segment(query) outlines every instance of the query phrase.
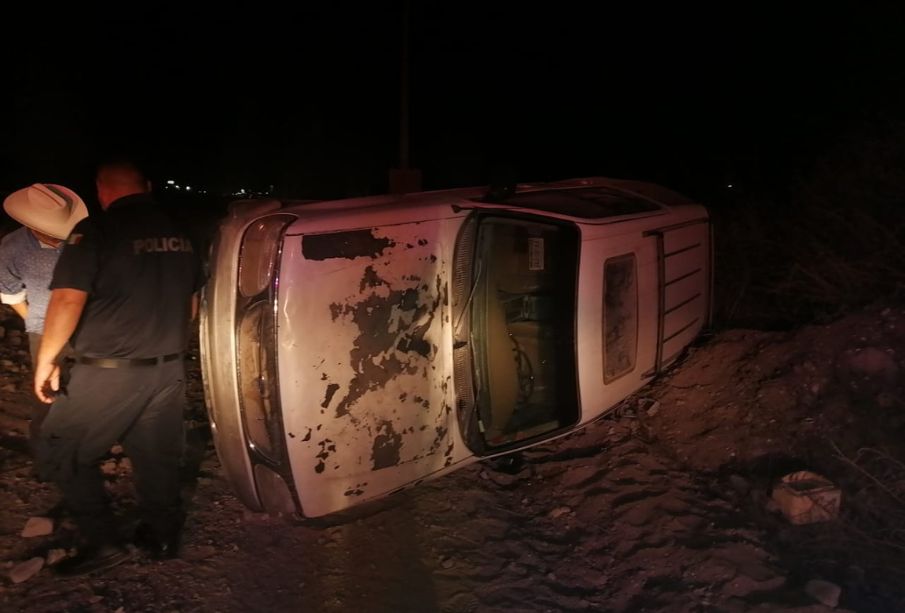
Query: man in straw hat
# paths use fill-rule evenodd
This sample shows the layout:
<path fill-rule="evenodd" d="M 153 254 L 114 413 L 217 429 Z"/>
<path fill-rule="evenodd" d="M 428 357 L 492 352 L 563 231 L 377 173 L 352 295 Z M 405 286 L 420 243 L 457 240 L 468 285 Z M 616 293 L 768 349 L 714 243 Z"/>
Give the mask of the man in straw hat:
<path fill-rule="evenodd" d="M 183 518 L 180 496 L 179 467 L 183 443 L 183 415 L 185 404 L 184 354 L 202 280 L 200 260 L 187 237 L 151 198 L 150 185 L 138 168 L 126 161 L 102 164 L 97 175 L 98 200 L 105 213 L 83 220 L 74 228 L 55 269 L 45 328 L 35 367 L 35 393 L 43 402 L 53 403 L 38 441 L 38 474 L 57 483 L 79 529 L 78 553 L 55 566 L 62 574 L 79 574 L 114 566 L 131 556 L 118 539 L 116 519 L 107 502 L 98 462 L 114 443 L 121 442 L 132 463 L 142 520 L 134 540 L 157 558 L 176 557 Z M 52 359 L 70 339 L 76 355 L 67 392 L 59 393 L 58 371 Z"/>
<path fill-rule="evenodd" d="M 32 365 L 36 363 L 37 351 L 43 331 L 45 315 L 50 296 L 49 286 L 53 271 L 66 239 L 75 225 L 88 215 L 86 205 L 76 193 L 61 185 L 37 183 L 12 193 L 4 200 L 3 207 L 7 214 L 24 226 L 4 236 L 0 244 L 0 302 L 10 305 L 24 320 L 31 353 Z M 36 439 L 47 408 L 37 401 L 33 409 L 30 432 L 32 441 Z"/>

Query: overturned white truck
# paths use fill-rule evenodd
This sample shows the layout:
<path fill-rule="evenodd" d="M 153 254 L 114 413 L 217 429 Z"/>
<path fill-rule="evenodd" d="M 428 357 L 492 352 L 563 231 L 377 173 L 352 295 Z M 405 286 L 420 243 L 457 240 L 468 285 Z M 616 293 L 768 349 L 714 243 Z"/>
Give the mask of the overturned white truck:
<path fill-rule="evenodd" d="M 712 247 L 707 210 L 678 194 L 649 183 L 594 178 L 516 187 L 493 197 L 480 188 L 316 202 L 247 201 L 233 204 L 211 248 L 211 277 L 202 304 L 201 347 L 206 400 L 218 454 L 229 480 L 244 503 L 254 509 L 317 518 L 460 468 L 474 461 L 522 449 L 568 433 L 602 416 L 676 359 L 708 322 L 711 307 Z"/>

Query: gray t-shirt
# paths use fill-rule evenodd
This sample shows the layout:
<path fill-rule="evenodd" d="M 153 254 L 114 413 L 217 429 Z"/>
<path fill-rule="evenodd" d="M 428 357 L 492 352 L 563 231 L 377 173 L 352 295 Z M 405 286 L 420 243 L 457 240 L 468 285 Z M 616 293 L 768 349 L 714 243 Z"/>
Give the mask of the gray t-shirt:
<path fill-rule="evenodd" d="M 41 243 L 27 227 L 21 227 L 5 236 L 0 243 L 0 301 L 5 304 L 15 304 L 28 300 L 28 313 L 25 322 L 26 331 L 32 333 L 43 333 L 45 315 L 50 296 L 49 284 L 56 264 L 63 248 L 62 244 L 56 248 L 49 247 Z"/>

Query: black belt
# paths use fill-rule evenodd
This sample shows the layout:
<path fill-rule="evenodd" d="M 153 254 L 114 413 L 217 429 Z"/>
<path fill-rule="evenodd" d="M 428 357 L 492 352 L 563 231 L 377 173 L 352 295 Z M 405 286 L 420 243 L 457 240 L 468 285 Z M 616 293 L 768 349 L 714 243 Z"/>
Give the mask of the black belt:
<path fill-rule="evenodd" d="M 134 367 L 153 366 L 178 359 L 184 354 L 181 352 L 150 358 L 98 358 L 79 356 L 75 358 L 76 363 L 95 366 L 103 368 L 113 368 Z"/>

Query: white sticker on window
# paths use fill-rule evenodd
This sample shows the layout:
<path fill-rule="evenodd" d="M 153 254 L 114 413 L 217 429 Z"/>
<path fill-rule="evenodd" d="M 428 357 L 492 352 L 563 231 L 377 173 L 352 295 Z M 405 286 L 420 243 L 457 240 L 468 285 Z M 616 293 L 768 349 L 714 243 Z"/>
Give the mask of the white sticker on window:
<path fill-rule="evenodd" d="M 544 270 L 544 238 L 528 238 L 528 266 L 530 271 L 540 271 Z"/>

